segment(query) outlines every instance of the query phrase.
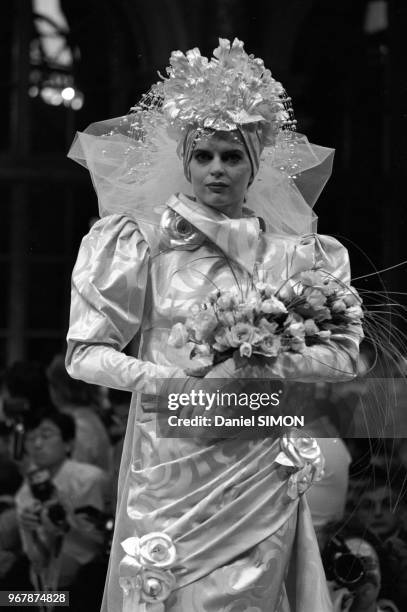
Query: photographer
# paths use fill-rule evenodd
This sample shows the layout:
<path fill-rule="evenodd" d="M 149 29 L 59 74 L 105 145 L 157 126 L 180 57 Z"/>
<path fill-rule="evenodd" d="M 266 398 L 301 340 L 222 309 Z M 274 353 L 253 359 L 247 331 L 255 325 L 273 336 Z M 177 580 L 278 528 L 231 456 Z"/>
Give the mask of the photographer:
<path fill-rule="evenodd" d="M 94 559 L 103 547 L 103 535 L 78 509 L 86 507 L 100 511 L 104 511 L 103 494 L 105 479 L 103 471 L 96 467 L 69 459 L 75 434 L 75 424 L 72 416 L 50 409 L 41 414 L 37 414 L 26 420 L 25 450 L 27 455 L 28 466 L 24 483 L 17 494 L 16 499 L 19 523 L 24 549 L 30 561 L 32 578 L 35 588 L 63 589 L 68 587 L 73 583 L 80 568 Z"/>
<path fill-rule="evenodd" d="M 336 534 L 328 543 L 323 553 L 323 559 L 331 595 L 334 612 L 398 612 L 396 605 L 390 600 L 380 598 L 381 592 L 382 578 L 378 553 L 372 543 L 366 539 L 367 533 L 362 531 L 362 538 L 355 532 L 352 536 L 350 531 L 344 538 Z"/>
<path fill-rule="evenodd" d="M 29 588 L 27 566 L 26 559 L 22 552 L 15 505 L 15 494 L 21 485 L 22 479 L 17 464 L 12 460 L 10 449 L 11 429 L 5 423 L 0 420 L 0 590 L 16 590 L 24 585 Z"/>

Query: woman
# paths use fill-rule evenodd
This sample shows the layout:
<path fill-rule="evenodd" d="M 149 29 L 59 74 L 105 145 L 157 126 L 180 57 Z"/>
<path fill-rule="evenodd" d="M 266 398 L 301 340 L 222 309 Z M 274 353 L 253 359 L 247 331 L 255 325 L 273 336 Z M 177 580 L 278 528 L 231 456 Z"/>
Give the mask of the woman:
<path fill-rule="evenodd" d="M 259 61 L 246 54 L 240 41 L 221 41 L 210 63 L 196 50 L 172 53 L 168 79 L 136 108 L 136 115 L 93 126 L 76 141 L 71 156 L 88 166 L 97 189 L 102 217 L 83 241 L 73 276 L 72 311 L 68 340 L 67 369 L 71 375 L 90 382 L 134 391 L 122 458 L 115 532 L 104 604 L 106 610 L 222 611 L 227 610 L 326 612 L 330 604 L 310 517 L 298 478 L 306 475 L 298 467 L 294 481 L 287 473 L 291 453 L 276 439 L 248 440 L 236 438 L 211 441 L 192 438 L 157 438 L 155 418 L 157 393 L 194 389 L 198 379 L 186 374 L 197 373 L 188 347 L 171 346 L 168 341 L 173 324 L 185 320 L 193 305 L 203 301 L 214 288 L 231 289 L 258 281 L 278 286 L 290 282 L 299 272 L 317 267 L 347 284 L 350 280 L 346 250 L 332 238 L 300 233 L 312 229 L 312 213 L 291 177 L 297 170 L 318 169 L 301 187 L 311 201 L 319 193 L 330 154 L 283 129 L 293 125 L 292 114 L 281 87 Z M 359 324 L 347 333 L 334 334 L 324 346 L 310 347 L 306 353 L 283 353 L 260 368 L 249 364 L 239 371 L 231 360 L 212 369 L 206 377 L 295 379 L 309 381 L 353 378 L 361 331 Z M 142 337 L 138 359 L 120 353 L 139 329 Z M 244 203 L 262 216 L 275 232 L 262 231 L 264 224 Z M 176 138 L 183 164 L 179 164 L 171 136 Z M 314 446 L 312 458 L 317 464 L 319 454 Z"/>

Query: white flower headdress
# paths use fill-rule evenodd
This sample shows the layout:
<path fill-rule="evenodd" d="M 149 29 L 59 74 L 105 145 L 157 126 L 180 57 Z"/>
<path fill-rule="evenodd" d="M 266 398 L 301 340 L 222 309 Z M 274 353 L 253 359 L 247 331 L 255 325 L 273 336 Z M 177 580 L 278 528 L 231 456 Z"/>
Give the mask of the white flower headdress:
<path fill-rule="evenodd" d="M 192 125 L 213 130 L 229 131 L 251 124 L 261 124 L 264 140 L 263 145 L 274 145 L 278 134 L 282 128 L 292 127 L 296 124 L 292 114 L 290 102 L 282 85 L 272 77 L 270 70 L 266 69 L 262 60 L 246 53 L 243 42 L 235 38 L 232 44 L 226 39 L 219 39 L 219 46 L 214 51 L 211 60 L 202 56 L 198 48 L 191 49 L 185 54 L 180 51 L 173 51 L 170 58 L 170 65 L 167 69 L 167 77 L 162 77 L 163 81 L 152 87 L 152 94 L 162 98 L 162 111 L 167 118 L 173 134 L 178 141 Z"/>
<path fill-rule="evenodd" d="M 281 84 L 274 79 L 262 60 L 246 53 L 242 42 L 236 39 L 232 43 L 221 38 L 211 61 L 200 54 L 199 49 L 192 49 L 185 54 L 175 50 L 171 55 L 167 76 L 153 86 L 128 115 L 103 122 L 91 124 L 84 133 L 78 133 L 69 153 L 70 157 L 89 169 L 98 196 L 100 216 L 122 212 L 138 220 L 159 225 L 164 204 L 172 193 L 181 192 L 191 195 L 191 187 L 184 175 L 182 164 L 177 154 L 189 129 L 216 130 L 254 129 L 258 133 L 263 149 L 260 160 L 260 168 L 249 190 L 247 206 L 264 219 L 268 228 L 278 233 L 301 234 L 314 230 L 316 219 L 312 207 L 330 174 L 333 150 L 309 144 L 306 137 L 296 132 L 291 102 Z"/>

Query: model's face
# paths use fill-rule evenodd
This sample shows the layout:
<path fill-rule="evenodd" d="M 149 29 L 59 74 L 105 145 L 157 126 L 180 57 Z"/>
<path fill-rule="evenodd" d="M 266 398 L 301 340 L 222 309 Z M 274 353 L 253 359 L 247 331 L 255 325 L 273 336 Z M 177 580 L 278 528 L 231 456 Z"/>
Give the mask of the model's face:
<path fill-rule="evenodd" d="M 201 137 L 195 145 L 190 164 L 191 183 L 197 200 L 206 205 L 215 208 L 231 217 L 240 217 L 243 203 L 252 173 L 251 164 L 245 146 L 240 140 L 236 132 L 222 132 Z"/>

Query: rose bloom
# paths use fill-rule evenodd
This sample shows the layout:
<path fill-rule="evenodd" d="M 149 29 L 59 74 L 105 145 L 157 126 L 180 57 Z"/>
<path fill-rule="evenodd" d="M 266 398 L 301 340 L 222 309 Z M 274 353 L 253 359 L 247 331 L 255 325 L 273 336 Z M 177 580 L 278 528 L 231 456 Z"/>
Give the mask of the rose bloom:
<path fill-rule="evenodd" d="M 361 319 L 363 318 L 363 311 L 360 305 L 350 306 L 346 311 L 346 317 L 352 321 L 353 322 L 357 322 Z"/>
<path fill-rule="evenodd" d="M 326 307 L 322 307 L 324 308 L 317 309 L 314 311 L 313 316 L 314 320 L 319 322 L 328 320 L 332 319 L 332 316 L 330 310 Z"/>
<path fill-rule="evenodd" d="M 188 332 L 183 323 L 176 323 L 172 328 L 168 340 L 168 344 L 176 348 L 180 348 L 184 346 L 188 342 L 189 336 Z"/>
<path fill-rule="evenodd" d="M 325 283 L 326 275 L 325 278 L 320 270 L 309 270 L 301 273 L 300 278 L 304 285 L 311 287 L 323 287 Z"/>
<path fill-rule="evenodd" d="M 147 568 L 147 567 L 142 570 L 141 576 L 142 580 L 140 597 L 141 601 L 148 603 L 156 603 L 165 601 L 169 596 L 175 586 L 176 582 L 174 575 L 169 570 L 165 570 L 158 568 Z"/>
<path fill-rule="evenodd" d="M 237 308 L 245 310 L 246 309 L 250 309 L 254 311 L 259 311 L 261 304 L 261 299 L 258 292 L 253 290 L 248 291 L 243 300 L 242 300 L 237 304 Z"/>
<path fill-rule="evenodd" d="M 363 302 L 359 296 L 357 291 L 354 287 L 350 286 L 345 294 L 342 299 L 344 300 L 345 304 L 349 307 L 357 305 L 359 305 Z"/>
<path fill-rule="evenodd" d="M 276 315 L 287 313 L 287 310 L 284 304 L 280 300 L 273 296 L 261 302 L 260 307 L 261 311 L 267 314 L 271 314 Z"/>
<path fill-rule="evenodd" d="M 344 300 L 342 299 L 337 299 L 332 303 L 331 308 L 332 312 L 336 313 L 345 312 L 347 308 L 347 306 Z"/>
<path fill-rule="evenodd" d="M 298 337 L 303 338 L 305 334 L 305 326 L 303 322 L 293 322 L 289 324 L 289 325 L 286 329 L 287 332 L 291 335 L 295 337 Z"/>
<path fill-rule="evenodd" d="M 277 297 L 281 300 L 287 302 L 293 299 L 293 298 L 296 294 L 294 290 L 292 285 L 291 285 L 287 282 L 285 282 L 281 288 L 277 291 L 276 296 Z"/>
<path fill-rule="evenodd" d="M 255 283 L 255 287 L 257 291 L 262 292 L 264 292 L 267 286 L 266 283 L 262 282 L 263 281 L 259 281 Z"/>
<path fill-rule="evenodd" d="M 243 306 L 234 312 L 235 323 L 246 323 L 246 324 L 255 322 L 254 321 L 254 314 L 253 309 L 245 307 L 242 305 Z"/>
<path fill-rule="evenodd" d="M 310 436 L 298 436 L 295 429 L 293 429 L 284 435 L 280 440 L 280 444 L 282 449 L 289 459 L 298 467 L 302 467 L 307 463 L 319 465 L 323 462 L 322 454 L 319 446 L 316 440 Z"/>
<path fill-rule="evenodd" d="M 262 354 L 268 357 L 276 357 L 280 351 L 281 345 L 281 340 L 279 336 L 274 336 L 270 335 L 265 337 L 259 345 L 258 350 Z"/>
<path fill-rule="evenodd" d="M 304 289 L 304 296 L 310 306 L 316 309 L 324 307 L 326 303 L 326 297 L 319 289 L 309 288 Z"/>
<path fill-rule="evenodd" d="M 304 323 L 305 335 L 314 335 L 318 334 L 319 330 L 313 319 L 307 319 Z"/>
<path fill-rule="evenodd" d="M 176 558 L 176 550 L 171 538 L 167 534 L 159 532 L 152 532 L 142 536 L 139 540 L 139 556 L 140 560 L 143 565 L 152 565 L 156 567 L 166 568 L 172 565 Z"/>
<path fill-rule="evenodd" d="M 275 287 L 274 287 L 270 284 L 259 281 L 255 285 L 256 290 L 259 292 L 264 293 L 264 294 L 267 298 L 272 296 L 275 295 L 276 291 L 277 291 Z"/>
<path fill-rule="evenodd" d="M 255 330 L 252 325 L 246 323 L 240 322 L 233 326 L 230 330 L 230 338 L 236 347 L 245 342 L 251 342 L 254 338 Z"/>
<path fill-rule="evenodd" d="M 251 357 L 253 349 L 251 344 L 247 342 L 243 342 L 240 346 L 239 351 L 241 357 L 247 357 L 247 358 Z"/>

